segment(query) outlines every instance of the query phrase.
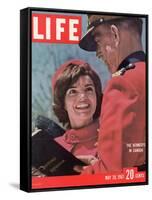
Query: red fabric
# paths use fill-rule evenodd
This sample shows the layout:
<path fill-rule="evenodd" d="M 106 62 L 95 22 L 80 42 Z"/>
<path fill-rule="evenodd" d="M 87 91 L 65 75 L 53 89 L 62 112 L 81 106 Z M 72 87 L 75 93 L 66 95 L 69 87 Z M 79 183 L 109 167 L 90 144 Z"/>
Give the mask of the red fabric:
<path fill-rule="evenodd" d="M 99 124 L 97 120 L 89 125 L 83 128 L 75 130 L 76 129 L 71 129 L 66 131 L 66 132 L 63 136 L 56 138 L 55 139 L 55 140 L 71 153 L 76 156 L 79 155 L 91 155 L 96 156 L 97 152 L 97 147 L 95 146 L 95 142 L 96 144 L 98 138 L 98 134 L 97 129 L 99 128 Z"/>
<path fill-rule="evenodd" d="M 127 144 L 134 144 L 145 143 L 146 111 L 146 105 L 145 88 L 146 90 L 145 81 L 145 62 L 137 62 L 134 69 L 126 71 L 124 75 L 114 77 L 110 80 L 104 93 L 101 111 L 100 122 L 100 126 L 98 146 L 99 161 L 95 163 L 95 165 L 87 167 L 81 174 L 87 174 L 100 173 L 111 171 L 119 171 L 126 167 L 130 167 L 142 165 L 145 161 L 145 148 L 143 148 L 143 152 L 129 152 L 129 147 L 128 149 Z"/>
<path fill-rule="evenodd" d="M 91 186 L 96 185 L 94 186 L 105 184 L 113 184 L 128 183 L 145 182 L 146 180 L 146 173 L 144 172 L 138 172 L 136 168 L 124 168 L 122 172 L 116 172 L 114 173 L 110 172 L 101 174 L 93 174 L 95 175 L 88 174 L 75 176 L 68 176 L 44 177 L 32 177 L 32 189 L 53 188 L 64 187 L 68 187 L 75 186 L 73 187 L 80 186 Z M 132 177 L 128 176 L 128 171 L 133 172 L 133 176 Z"/>

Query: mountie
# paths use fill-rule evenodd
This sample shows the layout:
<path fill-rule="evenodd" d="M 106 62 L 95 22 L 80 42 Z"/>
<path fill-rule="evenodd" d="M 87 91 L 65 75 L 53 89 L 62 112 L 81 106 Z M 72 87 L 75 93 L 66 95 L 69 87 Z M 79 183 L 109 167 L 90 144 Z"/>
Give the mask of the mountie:
<path fill-rule="evenodd" d="M 38 14 L 34 13 L 32 16 L 32 41 L 34 42 L 38 42 L 57 43 L 70 43 L 75 44 L 73 43 L 78 43 L 81 37 L 81 18 L 80 16 L 54 15 Z"/>

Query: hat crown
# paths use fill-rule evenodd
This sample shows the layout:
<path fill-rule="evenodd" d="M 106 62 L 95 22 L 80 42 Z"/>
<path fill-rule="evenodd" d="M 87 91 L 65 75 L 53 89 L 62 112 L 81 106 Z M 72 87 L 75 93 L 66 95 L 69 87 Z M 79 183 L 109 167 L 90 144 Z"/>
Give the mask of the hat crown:
<path fill-rule="evenodd" d="M 97 21 L 101 22 L 101 23 L 105 21 L 110 21 L 115 19 L 119 19 L 123 17 L 122 16 L 118 16 L 110 15 L 111 16 L 107 15 L 88 15 L 88 25 L 90 28 L 91 24 L 92 24 Z"/>

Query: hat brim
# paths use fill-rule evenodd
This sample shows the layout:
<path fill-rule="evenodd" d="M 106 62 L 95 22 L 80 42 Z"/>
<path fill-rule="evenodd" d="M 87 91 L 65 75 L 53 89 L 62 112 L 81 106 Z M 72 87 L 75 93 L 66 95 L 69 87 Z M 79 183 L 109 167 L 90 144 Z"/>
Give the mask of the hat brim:
<path fill-rule="evenodd" d="M 96 41 L 95 43 L 94 39 L 92 35 L 92 31 L 93 31 L 95 27 L 94 26 L 90 28 L 87 32 L 81 39 L 79 42 L 79 44 L 80 48 L 81 48 L 87 51 L 96 51 Z"/>

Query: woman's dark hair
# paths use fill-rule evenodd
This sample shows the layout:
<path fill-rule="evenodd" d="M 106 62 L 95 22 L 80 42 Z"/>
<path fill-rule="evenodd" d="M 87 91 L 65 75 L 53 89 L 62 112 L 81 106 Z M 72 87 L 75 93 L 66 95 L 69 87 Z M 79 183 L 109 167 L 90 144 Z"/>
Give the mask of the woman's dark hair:
<path fill-rule="evenodd" d="M 79 64 L 69 63 L 67 66 L 57 79 L 53 89 L 54 89 L 54 100 L 53 109 L 55 114 L 63 125 L 64 126 L 66 126 L 66 128 L 70 128 L 70 122 L 67 111 L 64 108 L 64 103 L 66 92 L 70 87 L 72 85 L 77 81 L 80 76 L 84 76 L 87 75 L 90 77 L 94 84 L 97 98 L 97 103 L 96 110 L 93 116 L 93 119 L 97 119 L 99 117 L 101 109 L 102 94 L 102 90 L 101 83 L 100 79 L 96 72 L 86 63 L 82 64 Z"/>

